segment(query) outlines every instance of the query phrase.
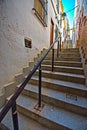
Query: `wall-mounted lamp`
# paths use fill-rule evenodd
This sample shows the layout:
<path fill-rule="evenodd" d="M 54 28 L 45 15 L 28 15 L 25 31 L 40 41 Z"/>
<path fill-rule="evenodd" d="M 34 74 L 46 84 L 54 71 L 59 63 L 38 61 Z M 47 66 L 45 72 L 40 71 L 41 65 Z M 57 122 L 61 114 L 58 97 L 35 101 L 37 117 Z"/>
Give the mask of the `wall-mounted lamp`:
<path fill-rule="evenodd" d="M 62 17 L 66 17 L 67 16 L 65 12 L 61 14 Z"/>

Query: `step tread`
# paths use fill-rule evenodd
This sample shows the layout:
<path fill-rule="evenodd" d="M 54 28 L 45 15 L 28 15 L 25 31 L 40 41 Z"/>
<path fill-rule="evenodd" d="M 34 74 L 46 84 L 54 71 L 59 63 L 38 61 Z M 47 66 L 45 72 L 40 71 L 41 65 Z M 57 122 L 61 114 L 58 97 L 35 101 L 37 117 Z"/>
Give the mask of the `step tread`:
<path fill-rule="evenodd" d="M 66 54 L 64 55 L 71 54 L 69 55 L 73 54 L 76 55 L 80 55 L 80 53 L 78 52 L 74 53 L 76 52 L 67 52 L 63 53 L 65 52 L 61 52 L 58 54 Z"/>
<path fill-rule="evenodd" d="M 63 86 L 65 86 L 66 88 L 66 86 L 70 88 L 73 88 L 74 90 L 74 88 L 82 90 L 87 91 L 87 87 L 84 85 L 71 82 L 58 80 L 54 79 L 53 79 L 42 77 L 42 81 L 49 82 L 50 83 L 57 84 Z M 30 79 L 38 80 L 38 77 L 36 76 L 34 76 Z"/>
<path fill-rule="evenodd" d="M 59 54 L 59 58 L 82 58 L 80 56 L 76 56 L 75 54 L 74 57 L 72 53 L 72 55 L 68 54 L 70 55 L 63 54 Z"/>
<path fill-rule="evenodd" d="M 81 57 L 61 57 L 63 58 L 59 57 L 56 59 L 71 59 L 72 62 L 72 59 L 81 59 Z"/>
<path fill-rule="evenodd" d="M 83 70 L 83 68 L 81 67 L 75 67 L 63 66 L 58 66 L 54 65 L 54 68 L 59 68 L 72 69 Z M 53 67 L 51 65 L 47 65 L 43 64 L 41 66 Z"/>
<path fill-rule="evenodd" d="M 67 73 L 63 72 L 65 73 L 61 72 L 54 72 L 43 70 L 43 73 L 51 74 L 60 75 L 72 77 L 79 78 L 83 78 L 84 80 L 85 76 L 83 75 L 77 74 Z M 37 71 L 38 73 L 38 70 Z"/>
<path fill-rule="evenodd" d="M 62 62 L 66 63 L 64 62 L 73 63 L 80 63 L 82 62 L 72 61 L 53 61 L 56 62 L 60 62 L 58 63 Z M 46 61 L 50 61 L 51 63 L 51 60 L 43 60 Z"/>
<path fill-rule="evenodd" d="M 82 107 L 87 108 L 87 98 L 82 98 L 84 97 L 77 96 L 77 100 L 66 98 L 66 93 L 57 91 L 55 90 L 50 89 L 46 88 L 43 88 L 42 86 L 42 95 L 45 95 L 58 100 L 68 103 L 74 105 Z M 36 92 L 34 93 L 38 93 L 38 86 L 29 84 L 27 84 L 25 89 L 31 91 Z M 76 96 L 75 94 L 74 96 Z"/>
<path fill-rule="evenodd" d="M 75 51 L 73 50 L 79 51 L 79 48 L 67 48 L 65 49 L 61 49 L 61 51 L 64 50 L 64 51 L 69 50 L 70 51 L 71 50 Z"/>
<path fill-rule="evenodd" d="M 2 123 L 0 123 L 0 130 L 10 130 Z"/>
<path fill-rule="evenodd" d="M 42 111 L 38 113 L 34 108 L 34 107 L 37 103 L 37 100 L 33 99 L 34 98 L 29 98 L 26 96 L 21 95 L 18 99 L 17 102 L 17 104 L 24 108 L 26 108 L 26 109 L 31 111 L 37 114 L 42 117 L 52 121 L 53 122 L 57 123 L 58 124 L 62 125 L 71 129 L 77 130 L 78 129 L 86 130 L 87 128 L 87 118 L 82 116 L 80 116 L 76 114 L 69 112 L 63 109 L 58 108 L 50 105 L 45 104 L 45 105 L 42 110 Z"/>
<path fill-rule="evenodd" d="M 59 57 L 62 56 L 72 58 L 76 57 L 77 58 L 81 58 L 80 55 L 81 54 L 73 53 L 59 53 Z M 53 55 L 51 53 L 47 53 L 49 54 L 45 57 L 51 57 Z M 54 56 L 57 56 L 56 52 L 55 54 L 54 52 Z"/>
<path fill-rule="evenodd" d="M 19 129 L 22 130 L 52 130 L 50 129 L 49 129 L 39 123 L 28 117 L 20 113 L 18 113 L 18 117 Z M 6 115 L 3 121 L 2 120 L 3 124 L 4 124 L 10 129 L 8 130 L 13 130 L 14 129 L 12 123 L 13 125 L 12 118 L 12 114 L 11 109 Z M 5 130 L 4 128 L 3 130 Z M 0 128 L 0 130 L 1 130 L 1 129 Z"/>

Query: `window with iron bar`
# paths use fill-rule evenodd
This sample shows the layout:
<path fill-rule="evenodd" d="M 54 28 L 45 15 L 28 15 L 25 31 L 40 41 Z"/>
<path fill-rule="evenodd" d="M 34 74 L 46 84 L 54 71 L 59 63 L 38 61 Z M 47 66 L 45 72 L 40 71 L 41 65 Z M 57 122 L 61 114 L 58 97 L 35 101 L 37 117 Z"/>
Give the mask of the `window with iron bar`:
<path fill-rule="evenodd" d="M 35 14 L 41 22 L 46 28 L 47 25 L 47 2 L 48 4 L 47 0 L 34 0 L 34 8 L 33 9 Z"/>

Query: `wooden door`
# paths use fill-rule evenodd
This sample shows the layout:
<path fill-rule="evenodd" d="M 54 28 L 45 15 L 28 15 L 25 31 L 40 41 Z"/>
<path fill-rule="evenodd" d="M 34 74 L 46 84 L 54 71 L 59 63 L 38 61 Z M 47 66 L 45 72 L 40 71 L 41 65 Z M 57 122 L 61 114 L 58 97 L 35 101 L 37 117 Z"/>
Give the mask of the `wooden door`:
<path fill-rule="evenodd" d="M 51 18 L 50 30 L 50 46 L 53 42 L 53 38 L 54 32 L 54 24 L 52 19 Z"/>

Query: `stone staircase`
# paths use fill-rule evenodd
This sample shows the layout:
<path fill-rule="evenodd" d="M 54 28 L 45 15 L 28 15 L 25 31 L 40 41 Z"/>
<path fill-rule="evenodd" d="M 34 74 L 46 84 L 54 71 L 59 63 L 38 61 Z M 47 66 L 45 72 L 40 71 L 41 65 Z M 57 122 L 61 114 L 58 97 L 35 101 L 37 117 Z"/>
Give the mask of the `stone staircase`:
<path fill-rule="evenodd" d="M 87 130 L 87 88 L 85 85 L 85 81 L 84 70 L 83 70 L 80 56 L 79 49 L 75 48 L 71 49 L 62 49 L 60 54 L 58 58 L 56 58 L 56 49 L 55 51 L 55 55 L 54 70 L 52 73 L 51 68 L 51 54 L 52 52 L 49 53 L 43 62 L 41 66 L 42 70 L 42 106 L 39 110 L 37 107 L 38 101 L 38 69 L 36 72 L 29 82 L 26 86 L 24 90 L 17 100 L 17 109 L 19 113 L 19 126 L 21 130 L 71 130 Z M 21 86 L 19 84 L 17 87 Z"/>

